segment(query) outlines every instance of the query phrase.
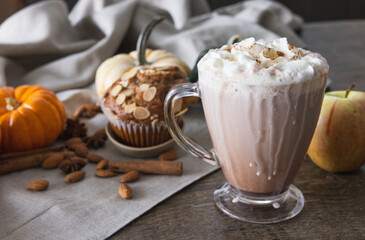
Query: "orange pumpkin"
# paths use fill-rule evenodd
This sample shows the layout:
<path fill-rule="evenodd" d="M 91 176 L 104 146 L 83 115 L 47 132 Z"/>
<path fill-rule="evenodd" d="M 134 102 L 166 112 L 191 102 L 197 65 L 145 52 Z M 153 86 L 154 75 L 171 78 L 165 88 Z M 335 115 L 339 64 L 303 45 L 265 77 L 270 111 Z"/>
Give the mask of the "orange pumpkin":
<path fill-rule="evenodd" d="M 39 86 L 24 85 L 16 88 L 8 87 L 4 87 L 0 89 L 0 152 L 9 152 L 27 150 L 33 149 L 45 146 L 53 143 L 60 134 L 63 128 L 66 117 L 65 111 L 63 105 L 52 91 L 43 87 Z"/>

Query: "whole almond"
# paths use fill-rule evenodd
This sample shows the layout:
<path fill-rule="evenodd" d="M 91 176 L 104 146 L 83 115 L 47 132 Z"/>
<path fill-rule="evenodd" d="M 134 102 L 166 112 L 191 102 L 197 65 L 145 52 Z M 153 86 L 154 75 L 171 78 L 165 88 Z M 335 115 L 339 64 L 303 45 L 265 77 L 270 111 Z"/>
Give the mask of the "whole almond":
<path fill-rule="evenodd" d="M 102 178 L 106 178 L 113 177 L 117 175 L 117 173 L 113 172 L 114 171 L 99 169 L 101 170 L 96 170 L 95 175 L 98 177 Z"/>
<path fill-rule="evenodd" d="M 133 197 L 133 193 L 131 188 L 126 184 L 120 184 L 119 189 L 119 195 L 124 199 L 131 199 Z"/>
<path fill-rule="evenodd" d="M 83 171 L 76 171 L 74 172 L 73 172 L 65 176 L 64 180 L 67 182 L 72 183 L 80 181 L 84 178 L 85 174 L 85 172 Z"/>
<path fill-rule="evenodd" d="M 169 151 L 167 152 L 161 153 L 158 158 L 161 161 L 170 161 L 174 160 L 178 158 L 178 153 L 175 151 Z"/>
<path fill-rule="evenodd" d="M 103 158 L 103 157 L 97 154 L 93 153 L 88 153 L 86 157 L 89 161 L 90 162 L 95 163 L 99 163 Z"/>
<path fill-rule="evenodd" d="M 73 137 L 75 138 L 71 138 L 66 141 L 65 144 L 66 147 L 69 148 L 69 145 L 80 143 L 81 143 L 83 142 L 81 138 L 77 137 Z"/>
<path fill-rule="evenodd" d="M 31 181 L 25 186 L 30 190 L 35 191 L 42 191 L 46 190 L 49 184 L 49 181 L 44 179 L 39 179 Z"/>
<path fill-rule="evenodd" d="M 61 153 L 56 153 L 51 155 L 43 161 L 42 166 L 45 169 L 50 169 L 57 168 L 61 162 L 64 158 L 64 155 Z"/>
<path fill-rule="evenodd" d="M 74 150 L 77 156 L 82 157 L 86 157 L 88 153 L 88 149 L 85 144 L 81 143 L 83 144 L 78 144 L 74 146 Z"/>
<path fill-rule="evenodd" d="M 137 181 L 139 178 L 139 172 L 137 171 L 130 171 L 128 172 L 120 178 L 120 182 L 124 183 L 128 183 Z"/>
<path fill-rule="evenodd" d="M 75 152 L 71 151 L 65 151 L 67 152 L 62 152 L 62 154 L 64 157 L 65 158 L 74 157 L 75 156 Z"/>
<path fill-rule="evenodd" d="M 75 150 L 77 147 L 81 145 L 85 146 L 87 145 L 83 142 L 74 142 L 76 143 L 71 143 L 67 145 L 67 148 L 71 150 Z"/>
<path fill-rule="evenodd" d="M 108 167 L 109 161 L 105 159 L 103 159 L 97 164 L 97 168 L 98 170 L 103 169 L 107 169 Z"/>

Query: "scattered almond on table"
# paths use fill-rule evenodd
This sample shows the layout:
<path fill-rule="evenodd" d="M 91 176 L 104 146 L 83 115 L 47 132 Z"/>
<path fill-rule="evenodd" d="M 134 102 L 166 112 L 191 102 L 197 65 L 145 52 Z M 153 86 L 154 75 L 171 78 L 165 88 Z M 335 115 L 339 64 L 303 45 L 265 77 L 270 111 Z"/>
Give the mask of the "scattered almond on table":
<path fill-rule="evenodd" d="M 175 151 L 166 151 L 168 152 L 161 153 L 158 158 L 161 161 L 172 161 L 177 159 L 178 157 L 178 153 Z"/>
<path fill-rule="evenodd" d="M 105 159 L 102 159 L 97 165 L 97 170 L 106 169 L 108 168 L 109 161 Z"/>
<path fill-rule="evenodd" d="M 67 175 L 66 176 L 64 179 L 66 182 L 72 183 L 81 181 L 85 176 L 85 172 L 83 171 L 76 171 L 74 172 L 73 172 Z"/>
<path fill-rule="evenodd" d="M 78 137 L 74 137 L 69 139 L 65 142 L 65 145 L 68 149 L 70 145 L 76 144 L 83 143 L 82 139 Z"/>
<path fill-rule="evenodd" d="M 29 182 L 26 186 L 29 190 L 36 191 L 42 191 L 46 190 L 49 185 L 49 181 L 45 179 L 36 179 L 38 180 L 33 180 Z"/>
<path fill-rule="evenodd" d="M 71 150 L 75 151 L 76 155 L 80 157 L 86 157 L 88 153 L 88 149 L 85 143 L 81 142 L 73 142 L 75 143 L 71 143 L 67 144 L 67 148 Z"/>
<path fill-rule="evenodd" d="M 108 178 L 113 177 L 117 175 L 118 174 L 114 172 L 109 170 L 99 169 L 101 170 L 96 170 L 95 174 L 97 177 L 104 178 Z"/>
<path fill-rule="evenodd" d="M 99 163 L 103 158 L 103 157 L 97 154 L 93 153 L 88 153 L 86 157 L 87 158 L 89 162 L 94 163 Z"/>
<path fill-rule="evenodd" d="M 42 166 L 45 169 L 52 169 L 57 168 L 62 161 L 63 161 L 64 157 L 65 156 L 61 153 L 57 153 L 50 156 L 43 161 Z"/>
<path fill-rule="evenodd" d="M 88 152 L 88 146 L 95 148 L 103 146 L 106 140 L 106 136 L 105 129 L 98 129 L 93 135 L 84 137 L 86 135 L 87 127 L 82 121 L 74 117 L 68 119 L 68 124 L 65 129 L 66 133 L 62 135 L 65 140 L 64 147 L 62 146 L 45 149 L 37 149 L 32 152 L 20 153 L 14 153 L 9 157 L 24 157 L 24 163 L 25 164 L 29 162 L 30 156 L 34 155 L 34 163 L 28 165 L 24 167 L 5 166 L 6 168 L 1 172 L 2 174 L 25 169 L 32 167 L 42 167 L 48 169 L 60 168 L 66 175 L 63 179 L 69 183 L 75 183 L 84 179 L 86 174 L 82 169 L 87 163 L 86 158 L 89 162 L 97 164 L 95 173 L 96 177 L 105 178 L 115 177 L 118 173 L 109 169 L 109 161 L 98 154 Z M 124 199 L 131 199 L 133 196 L 133 192 L 130 186 L 125 183 L 134 183 L 139 179 L 140 173 L 137 169 L 130 169 L 120 178 L 119 195 Z M 26 186 L 29 190 L 36 191 L 43 191 L 47 189 L 49 185 L 49 181 L 45 179 L 38 179 L 29 182 Z M 91 117 L 96 113 L 87 111 L 98 111 L 96 107 L 81 107 L 75 116 Z M 171 161 L 178 158 L 177 152 L 173 151 L 168 151 L 159 155 L 158 158 L 161 161 Z M 163 171 L 156 174 L 168 174 Z M 21 164 L 23 159 L 19 158 Z"/>
<path fill-rule="evenodd" d="M 88 153 L 88 149 L 86 145 L 87 144 L 82 143 L 84 144 L 79 144 L 75 146 L 74 150 L 77 156 L 82 157 L 86 157 Z"/>
<path fill-rule="evenodd" d="M 137 181 L 139 179 L 139 175 L 140 175 L 138 171 L 129 171 L 120 178 L 120 182 L 123 183 L 129 183 Z"/>
<path fill-rule="evenodd" d="M 126 184 L 120 184 L 119 189 L 119 195 L 124 199 L 131 199 L 133 197 L 133 193 L 131 188 Z"/>

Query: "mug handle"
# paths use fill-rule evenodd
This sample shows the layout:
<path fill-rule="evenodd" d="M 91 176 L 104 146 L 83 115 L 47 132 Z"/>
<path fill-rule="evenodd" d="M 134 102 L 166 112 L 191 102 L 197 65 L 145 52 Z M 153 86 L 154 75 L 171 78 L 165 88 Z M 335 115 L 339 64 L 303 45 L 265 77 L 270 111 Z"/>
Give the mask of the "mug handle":
<path fill-rule="evenodd" d="M 207 162 L 213 165 L 219 165 L 217 160 L 213 151 L 208 150 L 192 140 L 184 134 L 179 126 L 175 117 L 174 106 L 176 100 L 186 97 L 200 97 L 200 92 L 197 83 L 183 83 L 172 88 L 168 93 L 165 99 L 164 106 L 164 115 L 168 130 L 171 135 L 180 147 L 194 156 L 198 157 Z"/>

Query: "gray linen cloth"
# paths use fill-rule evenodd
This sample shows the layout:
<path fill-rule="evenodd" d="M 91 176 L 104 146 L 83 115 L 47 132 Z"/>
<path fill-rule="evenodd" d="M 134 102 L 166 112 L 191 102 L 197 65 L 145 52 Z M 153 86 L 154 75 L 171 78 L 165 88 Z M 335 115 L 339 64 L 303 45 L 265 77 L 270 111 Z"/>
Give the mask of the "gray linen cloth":
<path fill-rule="evenodd" d="M 151 35 L 149 46 L 154 49 L 161 48 L 171 51 L 192 66 L 201 50 L 212 46 L 223 45 L 234 33 L 246 37 L 252 36 L 272 40 L 281 36 L 286 36 L 293 45 L 303 46 L 302 42 L 293 31 L 301 26 L 301 19 L 277 3 L 269 1 L 247 1 L 209 12 L 206 2 L 202 0 L 185 0 L 173 1 L 167 0 L 141 1 L 127 0 L 121 1 L 99 0 L 80 0 L 69 15 L 66 5 L 60 1 L 46 1 L 32 5 L 16 13 L 0 25 L 0 85 L 17 86 L 23 84 L 39 84 L 47 87 L 55 91 L 77 88 L 86 87 L 94 82 L 95 71 L 102 61 L 116 53 L 120 45 L 123 51 L 134 50 L 139 32 L 155 15 L 166 15 L 172 17 L 158 25 Z"/>
<path fill-rule="evenodd" d="M 156 27 L 151 36 L 149 47 L 154 48 L 164 48 L 174 53 L 192 66 L 200 51 L 208 47 L 224 44 L 231 35 L 238 34 L 244 37 L 252 36 L 269 40 L 285 35 L 292 44 L 299 46 L 305 45 L 293 32 L 302 25 L 302 20 L 278 3 L 267 1 L 248 1 L 225 7 L 211 12 L 205 0 L 181 0 L 177 1 L 163 0 L 142 1 L 122 0 L 80 0 L 69 14 L 63 1 L 45 1 L 30 6 L 16 13 L 0 25 L 0 86 L 8 85 L 39 84 L 56 91 L 70 115 L 81 103 L 92 103 L 98 100 L 93 85 L 96 69 L 102 61 L 120 51 L 127 52 L 135 49 L 136 40 L 140 31 L 154 16 L 165 15 L 169 18 Z M 119 177 L 101 179 L 94 177 L 95 165 L 87 164 L 85 168 L 86 178 L 79 183 L 67 184 L 60 170 L 31 169 L 0 176 L 0 239 L 101 239 L 106 238 L 163 200 L 200 178 L 218 168 L 194 158 L 175 146 L 183 163 L 184 174 L 180 176 L 165 176 L 143 175 L 138 182 L 131 184 L 134 192 L 134 199 L 126 201 L 120 198 L 118 194 Z M 208 148 L 211 144 L 200 105 L 191 108 L 185 118 L 185 133 L 193 137 Z M 121 161 L 132 160 L 119 152 L 108 140 L 106 146 L 96 152 L 108 159 Z M 26 182 L 38 178 L 47 178 L 50 182 L 49 190 L 43 192 L 32 192 L 25 189 Z M 107 124 L 105 117 L 100 113 L 95 118 L 86 121 L 90 134 Z"/>

